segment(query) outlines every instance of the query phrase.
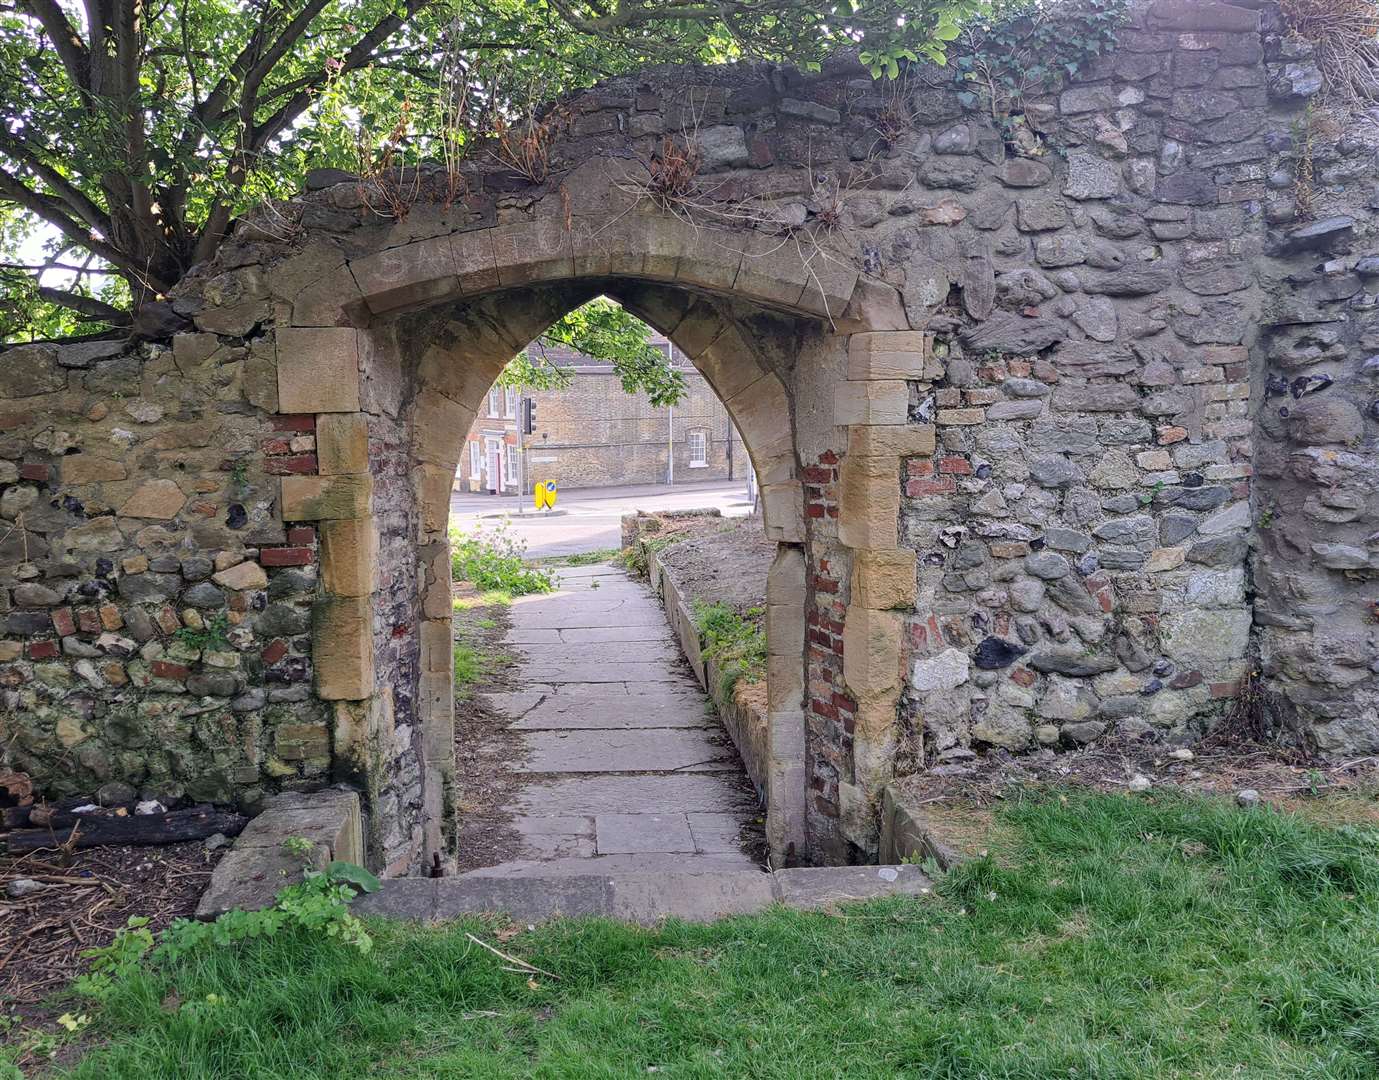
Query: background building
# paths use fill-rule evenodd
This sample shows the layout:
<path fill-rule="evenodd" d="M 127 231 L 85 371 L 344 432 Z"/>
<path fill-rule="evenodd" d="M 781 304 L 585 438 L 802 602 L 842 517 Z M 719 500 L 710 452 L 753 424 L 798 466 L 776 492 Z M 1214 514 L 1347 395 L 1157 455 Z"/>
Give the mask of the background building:
<path fill-rule="evenodd" d="M 669 352 L 673 364 L 683 373 L 689 390 L 673 408 L 652 406 L 644 393 L 626 394 L 612 365 L 559 346 L 545 348 L 546 358 L 572 374 L 567 388 L 521 392 L 494 386 L 469 432 L 455 483 L 464 491 L 518 492 L 522 482 L 518 427 L 521 396 L 530 396 L 536 404 L 535 432 L 527 438 L 528 484 L 553 479 L 563 488 L 663 484 L 670 479 L 670 459 L 673 451 L 675 483 L 748 478 L 750 463 L 744 446 L 721 402 L 700 373 L 664 336 L 652 333 L 650 343 Z"/>

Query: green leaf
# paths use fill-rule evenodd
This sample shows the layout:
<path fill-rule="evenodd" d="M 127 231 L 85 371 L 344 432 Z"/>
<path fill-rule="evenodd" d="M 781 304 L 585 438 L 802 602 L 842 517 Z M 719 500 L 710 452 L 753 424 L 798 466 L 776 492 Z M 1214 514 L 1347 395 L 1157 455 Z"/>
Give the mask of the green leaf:
<path fill-rule="evenodd" d="M 380 880 L 364 868 L 349 862 L 337 860 L 329 863 L 325 872 L 332 881 L 346 883 L 356 886 L 362 893 L 375 893 L 381 886 Z"/>

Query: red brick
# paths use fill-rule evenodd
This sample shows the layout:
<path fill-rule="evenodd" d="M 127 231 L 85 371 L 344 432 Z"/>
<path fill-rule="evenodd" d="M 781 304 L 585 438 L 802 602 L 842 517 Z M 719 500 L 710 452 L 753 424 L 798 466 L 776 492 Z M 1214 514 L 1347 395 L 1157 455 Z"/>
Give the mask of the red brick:
<path fill-rule="evenodd" d="M 811 709 L 815 714 L 831 720 L 837 720 L 837 711 L 833 706 L 822 701 L 816 699 L 811 701 L 810 705 Z"/>
<path fill-rule="evenodd" d="M 273 417 L 273 429 L 279 431 L 314 432 L 316 427 L 316 419 L 314 414 L 287 414 Z"/>
<path fill-rule="evenodd" d="M 190 674 L 190 670 L 187 666 L 170 661 L 162 660 L 155 660 L 151 665 L 151 671 L 154 677 L 165 678 L 179 681 L 185 679 Z"/>
<path fill-rule="evenodd" d="M 830 594 L 838 592 L 839 585 L 837 581 L 825 578 L 820 578 L 815 580 L 815 587 L 816 591 Z"/>
<path fill-rule="evenodd" d="M 1210 686 L 1210 696 L 1214 699 L 1234 698 L 1239 696 L 1240 692 L 1240 685 L 1239 681 L 1229 681 L 1231 682 L 1212 683 Z"/>
<path fill-rule="evenodd" d="M 923 458 L 911 458 L 907 464 L 907 475 L 911 478 L 921 478 L 933 475 L 934 471 L 934 464 L 931 459 Z"/>
<path fill-rule="evenodd" d="M 50 616 L 55 632 L 61 637 L 66 637 L 76 633 L 76 625 L 71 608 L 64 607 L 52 611 Z"/>
<path fill-rule="evenodd" d="M 310 475 L 318 472 L 318 460 L 314 452 L 283 457 L 270 457 L 265 460 L 265 472 L 270 475 Z"/>
<path fill-rule="evenodd" d="M 830 450 L 820 454 L 818 460 L 820 464 L 829 465 L 836 465 L 839 461 L 838 455 L 834 451 Z"/>
<path fill-rule="evenodd" d="M 826 516 L 825 508 L 821 504 L 815 503 L 811 503 L 806 508 L 806 515 L 811 518 L 816 519 L 820 519 Z"/>
<path fill-rule="evenodd" d="M 802 469 L 802 478 L 806 483 L 823 485 L 831 482 L 834 477 L 834 470 L 824 467 L 813 466 Z"/>
<path fill-rule="evenodd" d="M 971 463 L 965 458 L 957 456 L 949 456 L 938 459 L 938 471 L 941 473 L 961 475 L 970 475 L 973 471 Z"/>
<path fill-rule="evenodd" d="M 85 608 L 78 611 L 77 620 L 80 630 L 85 633 L 100 633 L 103 628 L 97 611 L 92 608 Z"/>
<path fill-rule="evenodd" d="M 166 634 L 172 634 L 182 627 L 181 621 L 176 612 L 171 606 L 165 605 L 156 616 L 156 621 L 162 631 Z"/>
<path fill-rule="evenodd" d="M 19 474 L 22 479 L 44 482 L 49 482 L 51 475 L 51 466 L 38 463 L 26 463 L 19 466 Z"/>
<path fill-rule="evenodd" d="M 1010 674 L 1010 679 L 1018 685 L 1025 687 L 1033 685 L 1036 680 L 1037 676 L 1032 670 L 1025 668 L 1017 668 Z"/>
<path fill-rule="evenodd" d="M 288 529 L 286 536 L 288 543 L 295 546 L 308 545 L 315 545 L 317 537 L 315 528 L 308 526 L 295 526 Z"/>
<path fill-rule="evenodd" d="M 908 497 L 914 498 L 953 493 L 956 489 L 956 482 L 949 477 L 941 480 L 911 480 L 906 483 L 905 492 Z"/>
<path fill-rule="evenodd" d="M 751 136 L 748 144 L 749 158 L 749 165 L 754 168 L 766 168 L 773 164 L 775 160 L 770 141 L 765 135 L 758 133 Z"/>
<path fill-rule="evenodd" d="M 56 658 L 59 654 L 58 642 L 46 640 L 29 643 L 27 652 L 30 659 L 37 660 Z"/>
<path fill-rule="evenodd" d="M 279 639 L 272 642 L 262 650 L 261 657 L 265 664 L 270 665 L 275 664 L 287 654 L 288 648 L 285 642 Z"/>
<path fill-rule="evenodd" d="M 313 564 L 315 558 L 315 553 L 311 548 L 303 547 L 276 547 L 260 549 L 260 561 L 263 566 L 273 567 L 302 566 Z"/>
<path fill-rule="evenodd" d="M 291 453 L 291 438 L 287 436 L 271 436 L 261 441 L 261 450 L 266 455 L 285 455 Z M 231 461 L 227 463 L 232 469 L 237 462 Z"/>

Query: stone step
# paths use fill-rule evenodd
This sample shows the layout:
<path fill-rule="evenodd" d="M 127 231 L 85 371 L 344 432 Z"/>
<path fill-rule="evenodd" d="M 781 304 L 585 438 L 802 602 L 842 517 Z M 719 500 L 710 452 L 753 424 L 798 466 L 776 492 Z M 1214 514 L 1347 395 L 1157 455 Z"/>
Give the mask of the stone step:
<path fill-rule="evenodd" d="M 447 879 L 389 879 L 378 892 L 358 897 L 353 906 L 355 914 L 427 922 L 442 922 L 473 914 L 502 913 L 523 924 L 558 917 L 598 916 L 647 926 L 672 917 L 698 922 L 762 911 L 777 903 L 796 909 L 828 908 L 840 903 L 892 896 L 925 896 L 932 890 L 932 881 L 915 866 L 806 868 L 767 872 L 745 868 L 685 867 L 677 869 L 626 869 L 595 873 L 542 874 L 551 864 L 534 864 L 530 874 L 498 876 L 482 871 Z"/>
<path fill-rule="evenodd" d="M 739 771 L 740 765 L 735 749 L 726 736 L 716 741 L 703 729 L 658 728 L 654 729 L 537 730 L 524 733 L 525 759 L 511 766 L 515 771 L 525 773 L 629 773 Z"/>

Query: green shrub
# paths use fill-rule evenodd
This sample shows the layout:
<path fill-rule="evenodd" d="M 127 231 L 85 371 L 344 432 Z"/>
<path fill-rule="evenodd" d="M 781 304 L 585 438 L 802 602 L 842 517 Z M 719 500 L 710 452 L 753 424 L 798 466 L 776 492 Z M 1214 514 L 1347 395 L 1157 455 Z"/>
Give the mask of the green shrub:
<path fill-rule="evenodd" d="M 453 529 L 450 535 L 452 550 L 452 578 L 457 581 L 468 581 L 481 590 L 501 591 L 514 595 L 551 592 L 555 587 L 555 579 L 550 571 L 528 566 L 524 560 L 525 545 L 510 533 L 505 523 L 487 534 L 480 528 L 468 534 Z"/>
<path fill-rule="evenodd" d="M 721 670 L 720 691 L 724 697 L 730 697 L 737 682 L 742 678 L 751 683 L 759 682 L 765 675 L 767 652 L 766 636 L 761 624 L 763 609 L 756 606 L 740 615 L 724 603 L 707 604 L 696 600 L 693 605 L 694 622 L 703 643 L 702 655 L 718 664 Z"/>

